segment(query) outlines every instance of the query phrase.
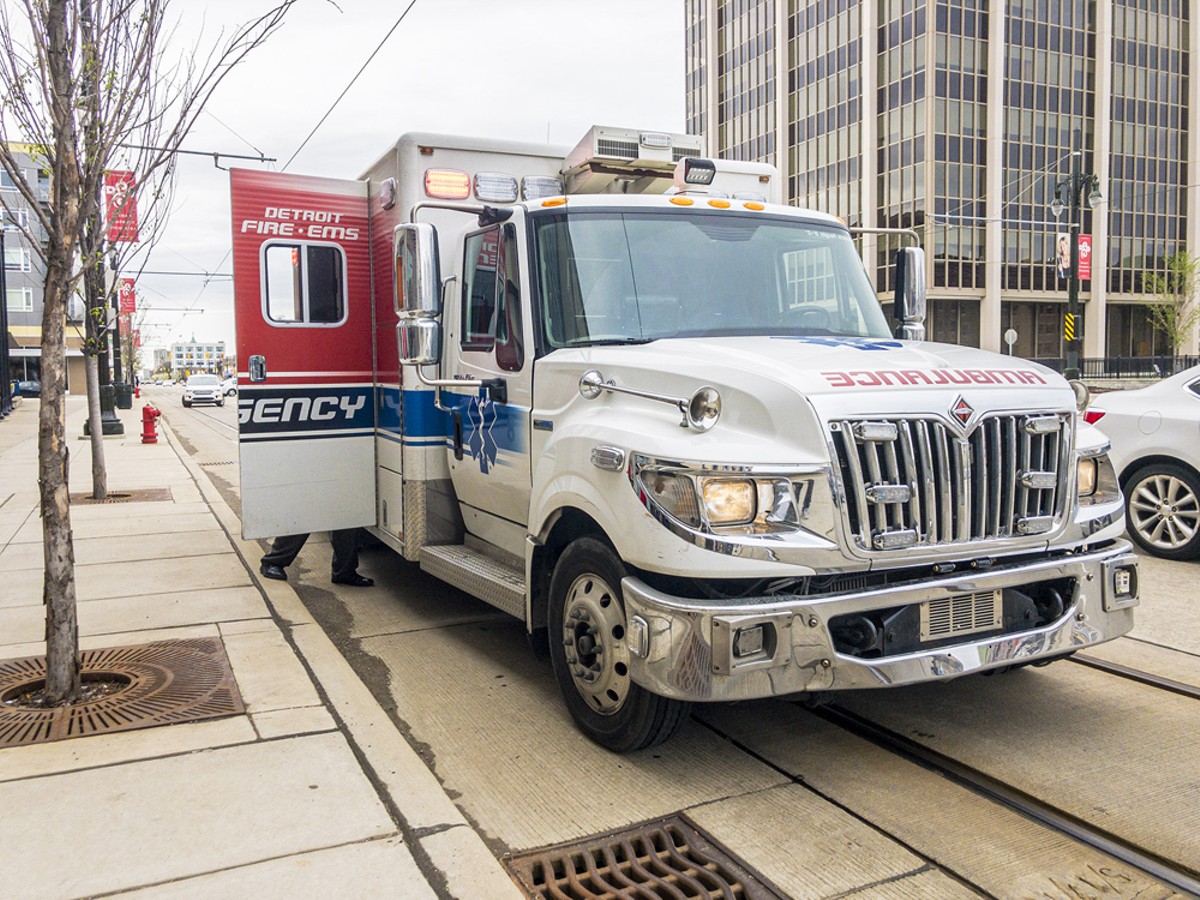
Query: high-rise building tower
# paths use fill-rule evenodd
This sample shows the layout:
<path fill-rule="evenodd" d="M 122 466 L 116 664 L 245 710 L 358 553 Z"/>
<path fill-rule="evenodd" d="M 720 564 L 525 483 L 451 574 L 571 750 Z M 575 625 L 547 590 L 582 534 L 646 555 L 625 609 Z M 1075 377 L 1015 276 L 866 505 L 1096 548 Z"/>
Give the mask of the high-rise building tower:
<path fill-rule="evenodd" d="M 1059 235 L 1066 232 L 1069 210 L 1057 219 L 1050 209 L 1056 187 L 1072 170 L 1097 176 L 1104 203 L 1093 210 L 1083 202 L 1081 232 L 1093 240 L 1092 277 L 1081 284 L 1085 357 L 1158 355 L 1166 349 L 1148 316 L 1142 276 L 1165 271 L 1167 258 L 1179 251 L 1200 252 L 1200 126 L 1200 89 L 1192 91 L 1189 47 L 1200 46 L 1200 19 L 1183 0 L 686 0 L 688 128 L 705 136 L 710 154 L 774 163 L 782 172 L 789 202 L 838 214 L 852 225 L 914 228 L 928 251 L 931 338 L 1000 350 L 1007 329 L 1016 331 L 1015 353 L 1032 358 L 1061 361 L 1068 284 L 1055 263 Z M 886 241 L 867 237 L 863 248 L 885 301 L 890 293 Z M 1183 350 L 1196 353 L 1195 332 Z"/>

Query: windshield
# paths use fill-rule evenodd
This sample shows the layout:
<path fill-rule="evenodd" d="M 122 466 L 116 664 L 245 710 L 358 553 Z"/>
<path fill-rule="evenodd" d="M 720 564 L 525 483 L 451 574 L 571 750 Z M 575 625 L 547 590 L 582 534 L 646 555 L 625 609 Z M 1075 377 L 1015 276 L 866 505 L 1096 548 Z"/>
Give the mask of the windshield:
<path fill-rule="evenodd" d="M 545 340 L 551 348 L 613 343 L 641 343 L 667 337 L 765 335 L 819 335 L 890 338 L 888 325 L 847 231 L 789 219 L 673 210 L 669 212 L 589 212 L 538 216 L 534 221 L 535 259 Z"/>
<path fill-rule="evenodd" d="M 198 375 L 189 377 L 187 383 L 188 387 L 194 387 L 215 386 L 220 382 L 215 375 Z"/>

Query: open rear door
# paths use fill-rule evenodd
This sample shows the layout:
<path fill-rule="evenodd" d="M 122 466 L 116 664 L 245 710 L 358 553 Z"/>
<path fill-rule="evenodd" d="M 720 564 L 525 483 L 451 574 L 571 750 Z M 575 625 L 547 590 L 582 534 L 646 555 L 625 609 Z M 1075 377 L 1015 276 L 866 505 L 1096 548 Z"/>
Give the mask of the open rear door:
<path fill-rule="evenodd" d="M 375 524 L 374 408 L 371 333 L 370 274 L 366 183 L 237 169 L 231 172 L 233 250 L 243 537 L 256 538 Z"/>

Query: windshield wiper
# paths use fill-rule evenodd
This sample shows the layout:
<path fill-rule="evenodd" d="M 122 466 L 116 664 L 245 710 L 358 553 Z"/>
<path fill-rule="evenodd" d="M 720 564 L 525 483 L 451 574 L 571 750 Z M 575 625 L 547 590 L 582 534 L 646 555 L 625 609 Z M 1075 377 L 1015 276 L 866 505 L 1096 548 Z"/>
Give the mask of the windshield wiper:
<path fill-rule="evenodd" d="M 638 345 L 644 345 L 659 339 L 655 337 L 631 337 L 625 336 L 615 337 L 578 338 L 567 341 L 564 345 L 569 347 L 588 346 Z"/>

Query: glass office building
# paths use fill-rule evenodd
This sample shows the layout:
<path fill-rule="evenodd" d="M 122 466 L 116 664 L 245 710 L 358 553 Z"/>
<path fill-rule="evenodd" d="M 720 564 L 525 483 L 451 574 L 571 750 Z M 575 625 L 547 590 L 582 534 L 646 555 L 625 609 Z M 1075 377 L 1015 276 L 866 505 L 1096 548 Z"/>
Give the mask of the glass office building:
<path fill-rule="evenodd" d="M 1200 150 L 1188 123 L 1200 110 L 1200 96 L 1190 90 L 1189 47 L 1200 35 L 1187 0 L 700 0 L 685 0 L 687 32 L 687 120 L 691 131 L 705 135 L 710 154 L 774 163 L 782 172 L 789 203 L 835 213 L 854 226 L 915 228 L 927 250 L 931 338 L 1001 350 L 1004 331 L 1016 331 L 1015 354 L 1046 360 L 1061 360 L 1068 284 L 1056 267 L 1057 236 L 1067 231 L 1067 213 L 1056 220 L 1049 203 L 1077 157 L 1079 172 L 1097 175 L 1105 203 L 1094 210 L 1083 204 L 1081 232 L 1093 236 L 1092 278 L 1081 283 L 1085 358 L 1158 355 L 1165 343 L 1147 318 L 1143 274 L 1164 271 L 1167 258 L 1183 249 L 1200 254 L 1200 190 L 1187 175 Z M 864 255 L 887 301 L 891 239 L 864 237 Z M 1194 333 L 1186 352 L 1197 350 Z"/>

